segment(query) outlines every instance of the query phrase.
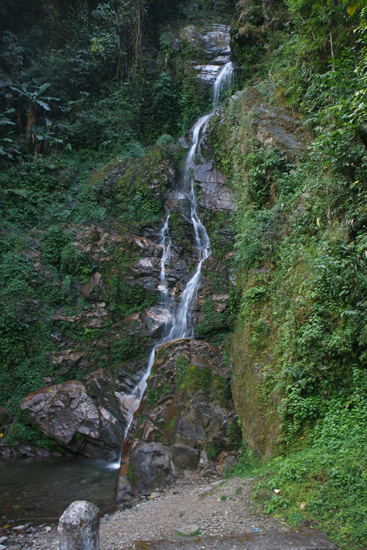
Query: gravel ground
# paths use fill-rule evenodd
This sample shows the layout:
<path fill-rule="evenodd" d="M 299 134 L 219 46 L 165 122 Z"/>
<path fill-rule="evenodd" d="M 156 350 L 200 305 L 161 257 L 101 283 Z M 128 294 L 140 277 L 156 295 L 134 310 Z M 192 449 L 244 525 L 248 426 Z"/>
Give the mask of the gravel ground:
<path fill-rule="evenodd" d="M 271 518 L 258 516 L 252 508 L 250 502 L 251 480 L 239 478 L 224 480 L 214 478 L 210 480 L 203 478 L 198 474 L 186 474 L 181 480 L 152 500 L 142 500 L 134 507 L 128 510 L 119 511 L 101 520 L 101 550 L 129 550 L 134 540 L 151 540 L 176 537 L 179 530 L 192 525 L 196 525 L 202 534 L 219 536 L 223 535 L 238 534 L 257 528 L 261 531 L 274 529 L 285 530 L 286 526 L 281 525 Z M 30 548 L 42 550 L 58 550 L 56 526 L 47 532 L 48 527 L 26 535 L 20 534 L 3 543 L 11 550 L 24 550 Z M 20 547 L 15 549 L 14 544 Z"/>

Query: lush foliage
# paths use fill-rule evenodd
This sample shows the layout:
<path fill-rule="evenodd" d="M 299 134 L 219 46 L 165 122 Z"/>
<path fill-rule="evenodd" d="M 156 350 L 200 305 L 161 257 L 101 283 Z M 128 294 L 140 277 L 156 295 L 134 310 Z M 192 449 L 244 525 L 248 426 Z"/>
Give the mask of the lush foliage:
<path fill-rule="evenodd" d="M 357 369 L 353 372 L 350 395 L 346 398 L 331 400 L 324 418 L 316 423 L 304 445 L 302 450 L 277 457 L 264 466 L 252 455 L 245 451 L 235 470 L 237 475 L 259 475 L 261 480 L 257 485 L 254 495 L 254 502 L 268 513 L 285 518 L 290 524 L 298 526 L 304 522 L 312 522 L 327 531 L 340 548 L 364 548 L 366 536 L 366 508 L 365 489 L 367 465 L 366 460 L 367 441 L 364 427 L 367 413 L 366 390 L 366 373 Z"/>
<path fill-rule="evenodd" d="M 22 0 L 5 0 L 0 7 L 0 401 L 0 407 L 5 406 L 13 420 L 21 397 L 47 384 L 59 383 L 71 378 L 81 379 L 93 369 L 145 356 L 148 341 L 131 335 L 121 322 L 130 315 L 155 304 L 158 296 L 137 284 L 128 268 L 142 250 L 128 236 L 141 226 L 156 234 L 163 212 L 163 195 L 170 184 L 179 155 L 172 145 L 174 137 L 187 130 L 197 116 L 207 109 L 211 99 L 209 89 L 195 77 L 190 61 L 193 51 L 186 42 L 174 47 L 179 26 L 208 17 L 225 17 L 233 8 L 233 1 L 142 0 L 67 2 L 38 0 L 26 6 Z M 8 439 L 12 443 L 22 439 L 35 443 L 37 438 L 19 419 Z M 71 366 L 57 359 L 60 349 L 74 349 L 85 358 Z M 97 319 L 102 309 L 103 323 Z"/>

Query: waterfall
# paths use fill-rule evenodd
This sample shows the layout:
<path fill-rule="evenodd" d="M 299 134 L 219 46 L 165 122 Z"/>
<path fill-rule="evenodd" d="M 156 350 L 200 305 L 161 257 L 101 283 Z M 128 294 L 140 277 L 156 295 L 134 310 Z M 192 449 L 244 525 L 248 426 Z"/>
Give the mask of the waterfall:
<path fill-rule="evenodd" d="M 191 170 L 195 165 L 195 156 L 201 141 L 202 133 L 205 135 L 205 131 L 212 114 L 201 117 L 192 128 L 193 142 L 186 159 L 183 177 L 184 181 L 184 185 L 187 190 L 185 196 L 190 205 L 191 221 L 193 226 L 199 261 L 193 276 L 189 280 L 183 292 L 176 312 L 173 318 L 171 328 L 169 332 L 163 339 L 163 343 L 175 339 L 189 337 L 193 337 L 193 327 L 190 328 L 191 314 L 196 301 L 197 294 L 200 284 L 202 263 L 211 255 L 210 240 L 205 228 L 201 222 L 197 210 L 198 207 L 194 190 L 194 182 L 191 174 Z"/>
<path fill-rule="evenodd" d="M 232 84 L 233 76 L 233 66 L 232 62 L 228 62 L 230 63 L 225 64 L 216 79 L 214 86 L 213 109 L 215 109 L 218 107 L 220 96 L 222 90 L 228 87 Z"/>
<path fill-rule="evenodd" d="M 176 339 L 193 337 L 194 329 L 192 322 L 192 314 L 196 301 L 201 279 L 202 265 L 211 253 L 210 240 L 206 230 L 199 217 L 198 206 L 194 190 L 194 180 L 192 176 L 192 171 L 195 166 L 195 157 L 200 152 L 200 148 L 205 136 L 211 119 L 218 104 L 221 93 L 231 83 L 233 72 L 233 66 L 230 61 L 222 69 L 218 75 L 214 85 L 213 111 L 199 119 L 192 128 L 192 145 L 188 153 L 184 167 L 182 196 L 188 200 L 190 207 L 190 220 L 193 226 L 198 258 L 198 263 L 193 275 L 188 281 L 183 291 L 176 311 L 172 311 L 166 274 L 166 265 L 169 261 L 172 243 L 169 231 L 169 225 L 170 213 L 168 213 L 164 225 L 159 234 L 162 251 L 159 289 L 161 296 L 161 303 L 168 313 L 163 336 L 151 352 L 146 370 L 144 375 L 134 389 L 130 398 L 129 416 L 125 433 L 126 437 L 135 413 L 139 406 L 145 391 L 152 367 L 155 361 L 155 349 L 162 344 Z M 118 463 L 109 466 L 118 468 Z"/>

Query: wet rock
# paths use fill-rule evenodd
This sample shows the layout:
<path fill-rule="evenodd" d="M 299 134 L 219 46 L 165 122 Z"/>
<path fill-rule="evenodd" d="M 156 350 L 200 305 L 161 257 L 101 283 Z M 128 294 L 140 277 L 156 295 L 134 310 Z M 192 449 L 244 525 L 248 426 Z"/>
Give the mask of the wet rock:
<path fill-rule="evenodd" d="M 235 198 L 233 193 L 229 188 L 225 186 L 226 178 L 215 168 L 213 160 L 212 161 L 199 165 L 195 170 L 194 175 L 195 181 L 199 184 L 201 191 L 200 206 L 205 209 L 218 211 L 233 210 L 235 207 Z"/>
<path fill-rule="evenodd" d="M 60 518 L 58 528 L 59 550 L 99 550 L 99 525 L 100 513 L 98 507 L 85 501 L 75 501 L 67 508 Z"/>
<path fill-rule="evenodd" d="M 230 54 L 230 48 L 229 43 L 230 39 L 229 34 L 229 25 L 212 24 L 204 27 L 200 27 L 193 25 L 189 25 L 181 30 L 181 39 L 186 41 L 199 50 L 211 57 L 215 57 L 219 55 Z"/>
<path fill-rule="evenodd" d="M 145 319 L 145 323 L 149 334 L 155 338 L 157 338 L 162 335 L 165 327 L 171 320 L 171 315 L 169 311 L 165 308 L 161 307 L 152 307 L 147 310 Z"/>
<path fill-rule="evenodd" d="M 182 136 L 178 141 L 182 148 L 187 150 L 190 149 L 190 146 L 185 136 Z"/>
<path fill-rule="evenodd" d="M 181 30 L 181 40 L 185 41 L 198 50 L 199 63 L 193 60 L 193 64 L 194 68 L 197 72 L 200 79 L 209 84 L 214 83 L 223 65 L 228 62 L 231 53 L 229 43 L 230 43 L 229 26 L 224 25 L 212 24 L 213 25 L 201 26 L 189 25 Z M 203 58 L 207 60 L 205 64 L 202 62 Z"/>
<path fill-rule="evenodd" d="M 219 211 L 234 210 L 235 206 L 235 201 L 233 192 L 228 188 L 222 185 L 216 183 L 204 182 L 199 182 L 200 187 L 202 191 L 200 202 L 200 206 L 206 209 Z"/>

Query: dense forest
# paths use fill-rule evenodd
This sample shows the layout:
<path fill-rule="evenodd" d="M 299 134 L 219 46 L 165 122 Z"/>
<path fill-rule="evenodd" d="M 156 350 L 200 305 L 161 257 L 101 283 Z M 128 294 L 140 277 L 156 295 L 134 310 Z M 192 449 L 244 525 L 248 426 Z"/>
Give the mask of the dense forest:
<path fill-rule="evenodd" d="M 212 104 L 211 90 L 196 76 L 191 59 L 200 62 L 197 50 L 179 34 L 183 27 L 213 23 L 230 24 L 232 58 L 236 68 L 231 93 L 243 92 L 226 100 L 213 117 L 208 135 L 213 157 L 237 200 L 231 216 L 207 217 L 214 254 L 223 258 L 231 249 L 218 238 L 227 226 L 235 236 L 230 270 L 237 282 L 229 288 L 230 305 L 225 313 L 215 311 L 208 296 L 203 302 L 197 337 L 224 346 L 224 356 L 232 376 L 232 391 L 243 435 L 242 456 L 234 473 L 259 477 L 253 501 L 267 513 L 285 518 L 291 525 L 310 524 L 321 526 L 341 548 L 364 549 L 367 532 L 367 471 L 367 301 L 367 10 L 362 3 L 337 0 L 114 0 L 108 1 L 0 0 L 0 427 L 2 443 L 15 448 L 21 441 L 48 448 L 55 444 L 25 418 L 19 407 L 22 398 L 40 388 L 74 378 L 81 380 L 95 369 L 146 358 L 148 337 L 142 340 L 128 333 L 116 341 L 112 328 L 133 313 L 156 304 L 158 297 L 126 277 L 135 249 L 120 250 L 110 239 L 105 251 L 92 254 L 85 243 L 101 240 L 96 227 L 122 235 L 142 227 L 154 234 L 162 226 L 163 196 L 169 186 L 169 168 L 179 170 L 183 157 L 177 141 Z M 265 110 L 274 122 L 281 120 L 287 136 L 294 135 L 297 146 L 284 148 L 260 138 L 259 119 Z M 91 308 L 92 297 L 107 310 L 109 325 L 77 323 Z M 60 348 L 76 349 L 81 353 L 93 348 L 93 355 L 67 368 L 55 359 Z M 97 271 L 102 275 L 104 285 L 86 289 Z M 186 240 L 180 219 L 172 218 L 176 235 Z M 225 281 L 212 280 L 212 294 L 221 292 Z M 154 172 L 155 189 L 146 175 Z"/>

